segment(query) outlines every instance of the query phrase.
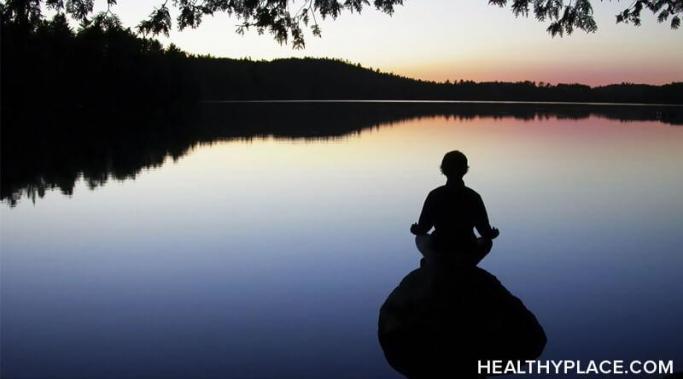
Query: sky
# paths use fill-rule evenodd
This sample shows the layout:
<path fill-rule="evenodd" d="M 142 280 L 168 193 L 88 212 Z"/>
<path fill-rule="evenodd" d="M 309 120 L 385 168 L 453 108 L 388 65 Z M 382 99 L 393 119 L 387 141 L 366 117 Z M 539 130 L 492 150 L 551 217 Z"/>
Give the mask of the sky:
<path fill-rule="evenodd" d="M 291 45 L 280 45 L 269 34 L 259 35 L 254 29 L 242 35 L 234 33 L 238 20 L 225 14 L 208 17 L 197 29 L 175 30 L 167 37 L 160 38 L 165 44 L 174 43 L 187 52 L 219 57 L 265 59 L 292 57 L 325 57 L 342 59 L 387 72 L 428 80 L 520 81 L 525 80 L 553 83 L 583 83 L 593 85 L 627 82 L 660 84 L 683 80 L 683 29 L 671 30 L 667 23 L 659 24 L 650 13 L 644 13 L 643 25 L 615 24 L 615 14 L 631 3 L 626 1 L 593 1 L 595 16 L 599 28 L 596 33 L 575 32 L 570 36 L 552 38 L 545 30 L 548 25 L 532 18 L 515 17 L 509 9 L 490 5 L 487 0 L 454 1 L 450 0 L 406 0 L 391 17 L 368 6 L 361 14 L 344 13 L 336 20 L 321 21 L 322 37 L 307 36 L 305 50 L 294 50 Z M 160 4 L 160 0 L 123 0 L 114 8 L 125 26 L 134 26 Z M 104 1 L 97 1 L 97 7 L 104 7 Z"/>

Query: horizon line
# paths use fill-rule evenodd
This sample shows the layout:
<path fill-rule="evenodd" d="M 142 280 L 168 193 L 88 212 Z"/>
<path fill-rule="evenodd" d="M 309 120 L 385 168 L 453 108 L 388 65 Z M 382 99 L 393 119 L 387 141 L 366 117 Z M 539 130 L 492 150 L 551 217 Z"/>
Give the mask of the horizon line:
<path fill-rule="evenodd" d="M 647 107 L 683 107 L 683 104 L 665 103 L 633 103 L 625 102 L 621 103 L 611 102 L 578 102 L 546 101 L 516 101 L 504 100 L 500 101 L 492 100 L 430 100 L 408 99 L 403 100 L 381 99 L 288 99 L 257 100 L 254 99 L 250 100 L 202 100 L 198 103 L 209 104 L 248 103 L 411 103 L 418 104 L 423 103 L 427 104 L 431 103 L 438 104 L 527 104 L 554 105 L 580 105 L 603 106 L 624 106 Z"/>
<path fill-rule="evenodd" d="M 530 80 L 529 79 L 513 81 L 493 80 L 478 81 L 470 79 L 458 78 L 460 79 L 448 79 L 441 81 L 427 79 L 399 74 L 391 71 L 386 71 L 382 69 L 369 66 L 365 66 L 361 63 L 348 60 L 344 58 L 322 57 L 307 56 L 303 57 L 298 57 L 294 56 L 277 58 L 254 58 L 247 56 L 237 58 L 224 56 L 216 56 L 209 54 L 197 54 L 185 52 L 189 58 L 197 58 L 240 61 L 247 61 L 257 63 L 271 63 L 277 61 L 285 61 L 289 60 L 296 61 L 311 60 L 328 61 L 341 63 L 378 73 L 416 81 L 439 84 L 457 84 L 460 82 L 469 82 L 477 84 L 498 83 L 532 83 L 537 84 L 541 83 L 548 84 L 555 86 L 564 85 L 578 85 L 590 87 L 591 89 L 618 85 L 634 85 L 657 86 L 662 86 L 683 83 L 683 78 L 679 79 L 673 79 L 659 84 L 655 83 L 634 82 L 624 81 L 605 84 L 592 85 L 580 82 L 553 82 Z"/>

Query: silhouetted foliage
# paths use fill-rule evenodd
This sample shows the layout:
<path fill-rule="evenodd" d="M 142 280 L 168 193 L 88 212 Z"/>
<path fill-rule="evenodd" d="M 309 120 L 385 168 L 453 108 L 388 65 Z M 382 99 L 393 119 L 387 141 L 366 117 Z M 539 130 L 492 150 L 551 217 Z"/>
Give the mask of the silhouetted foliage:
<path fill-rule="evenodd" d="M 565 1 L 561 0 L 511 0 L 511 6 L 513 13 L 517 16 L 522 15 L 527 16 L 531 11 L 538 21 L 550 21 L 547 31 L 553 36 L 558 35 L 571 34 L 576 28 L 589 32 L 597 31 L 597 25 L 593 18 L 593 9 L 590 0 Z M 683 0 L 635 0 L 625 9 L 615 16 L 617 23 L 632 23 L 638 26 L 641 22 L 641 14 L 644 9 L 648 10 L 656 16 L 657 21 L 661 23 L 670 19 L 670 28 L 677 29 L 680 25 L 680 20 L 683 15 Z M 489 0 L 489 3 L 504 6 L 508 4 L 509 0 Z"/>
<path fill-rule="evenodd" d="M 2 93 L 3 119 L 18 117 L 23 113 L 49 108 L 70 109 L 97 108 L 103 111 L 102 115 L 124 109 L 129 113 L 133 108 L 151 110 L 162 104 L 167 107 L 179 103 L 197 99 L 198 94 L 189 82 L 186 55 L 172 45 L 165 50 L 158 41 L 136 37 L 130 30 L 122 28 L 116 17 L 99 15 L 76 32 L 72 30 L 64 16 L 58 14 L 50 21 L 40 21 L 33 25 L 2 21 Z"/>
<path fill-rule="evenodd" d="M 189 56 L 172 44 L 166 49 L 156 40 L 137 37 L 131 30 L 122 27 L 115 15 L 101 12 L 81 25 L 77 31 L 72 30 L 64 14 L 58 14 L 50 21 L 39 19 L 32 24 L 2 18 L 2 94 L 3 118 L 12 118 L 37 107 L 68 109 L 99 108 L 102 117 L 122 109 L 130 113 L 131 109 L 155 111 L 201 100 L 344 99 L 496 100 L 517 101 L 635 102 L 640 103 L 683 103 L 683 83 L 676 83 L 660 86 L 624 84 L 593 88 L 578 84 L 541 85 L 528 81 L 515 83 L 458 81 L 441 83 L 413 79 L 366 68 L 345 61 L 325 59 L 282 59 L 269 62 Z"/>
<path fill-rule="evenodd" d="M 203 17 L 223 13 L 238 19 L 237 33 L 241 33 L 250 28 L 254 28 L 260 33 L 268 32 L 280 43 L 291 41 L 295 49 L 305 46 L 304 30 L 307 26 L 315 36 L 321 35 L 318 19 L 330 18 L 335 19 L 344 11 L 359 13 L 370 4 L 370 0 L 304 0 L 300 1 L 284 0 L 275 1 L 265 0 L 242 1 L 224 0 L 199 1 L 194 0 L 177 0 L 172 2 L 164 1 L 154 8 L 146 19 L 141 21 L 137 27 L 138 31 L 144 34 L 168 34 L 174 25 L 171 13 L 175 13 L 175 23 L 180 31 L 187 27 L 195 28 L 201 24 Z M 593 16 L 591 0 L 511 0 L 511 9 L 516 16 L 532 14 L 540 21 L 550 22 L 547 30 L 552 36 L 570 34 L 577 28 L 591 33 L 598 29 Z M 42 8 L 47 7 L 82 23 L 89 23 L 94 9 L 94 0 L 5 0 L 0 6 L 4 18 L 23 23 L 35 23 L 43 18 Z M 648 10 L 654 14 L 659 22 L 670 20 L 670 26 L 675 29 L 679 27 L 683 11 L 683 0 L 636 0 L 616 16 L 617 22 L 631 22 L 639 26 L 642 10 Z M 372 0 L 372 6 L 385 13 L 392 14 L 397 6 L 401 6 L 404 0 Z M 506 6 L 509 0 L 488 0 L 491 5 Z M 104 15 L 109 16 L 113 15 L 111 8 L 117 0 L 107 0 L 108 8 Z"/>
<path fill-rule="evenodd" d="M 534 82 L 484 82 L 462 81 L 447 83 L 419 80 L 384 73 L 338 60 L 306 58 L 302 59 L 282 59 L 270 61 L 259 61 L 209 58 L 194 58 L 192 65 L 193 75 L 201 88 L 202 98 L 206 100 L 267 100 L 290 99 L 306 100 L 329 99 L 453 100 L 522 101 L 592 102 L 643 103 L 660 103 L 683 104 L 683 83 L 674 83 L 660 86 L 631 84 L 627 83 L 593 88 L 587 85 L 575 84 L 540 85 Z"/>
<path fill-rule="evenodd" d="M 681 124 L 681 107 L 622 107 L 610 114 L 612 107 L 601 107 L 587 111 L 578 105 L 567 112 L 540 112 L 544 105 L 472 105 L 434 104 L 427 106 L 412 104 L 375 104 L 355 105 L 353 111 L 343 111 L 331 104 L 308 105 L 304 108 L 290 104 L 281 104 L 262 114 L 243 114 L 234 110 L 225 113 L 225 107 L 207 106 L 199 115 L 192 112 L 200 100 L 313 100 L 327 99 L 573 101 L 614 102 L 683 103 L 683 83 L 656 86 L 625 84 L 593 88 L 583 85 L 520 83 L 430 82 L 384 73 L 342 61 L 325 59 L 286 59 L 269 62 L 189 56 L 173 45 L 165 48 L 155 40 L 140 38 L 122 26 L 113 14 L 98 14 L 74 31 L 62 13 L 51 19 L 25 23 L 2 18 L 1 122 L 2 162 L 1 198 L 14 201 L 23 195 L 40 196 L 49 188 L 58 188 L 69 194 L 77 179 L 83 176 L 93 188 L 111 177 L 120 179 L 133 176 L 142 168 L 160 164 L 168 156 L 178 157 L 195 144 L 225 138 L 246 138 L 269 134 L 293 137 L 326 137 L 340 135 L 399 119 L 431 115 L 470 117 L 477 115 L 531 118 L 553 113 L 561 117 L 585 117 L 596 113 L 618 118 L 656 120 Z M 238 106 L 251 111 L 256 104 Z"/>

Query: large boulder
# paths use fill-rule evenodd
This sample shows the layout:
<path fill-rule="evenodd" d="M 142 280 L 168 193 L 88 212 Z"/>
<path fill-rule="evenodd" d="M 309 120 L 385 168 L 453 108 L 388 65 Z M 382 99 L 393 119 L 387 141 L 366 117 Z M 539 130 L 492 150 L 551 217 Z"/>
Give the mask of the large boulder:
<path fill-rule="evenodd" d="M 538 358 L 546 345 L 546 337 L 543 329 L 534 315 L 491 274 L 480 268 L 443 264 L 427 263 L 423 260 L 421 267 L 408 274 L 387 298 L 380 310 L 378 336 L 386 358 L 392 367 L 409 378 L 456 378 L 477 377 L 477 360 L 525 360 Z"/>

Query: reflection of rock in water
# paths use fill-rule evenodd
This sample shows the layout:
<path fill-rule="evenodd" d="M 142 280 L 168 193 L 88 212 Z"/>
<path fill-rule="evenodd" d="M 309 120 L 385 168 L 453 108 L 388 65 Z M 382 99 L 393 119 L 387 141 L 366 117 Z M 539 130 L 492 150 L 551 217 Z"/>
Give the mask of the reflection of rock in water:
<path fill-rule="evenodd" d="M 445 378 L 476 377 L 477 359 L 523 360 L 537 358 L 547 343 L 545 333 L 533 314 L 492 275 L 479 267 L 453 269 L 444 267 L 435 268 L 430 265 L 424 266 L 408 274 L 387 298 L 380 311 L 379 322 L 379 339 L 387 359 L 391 366 L 409 378 Z"/>

